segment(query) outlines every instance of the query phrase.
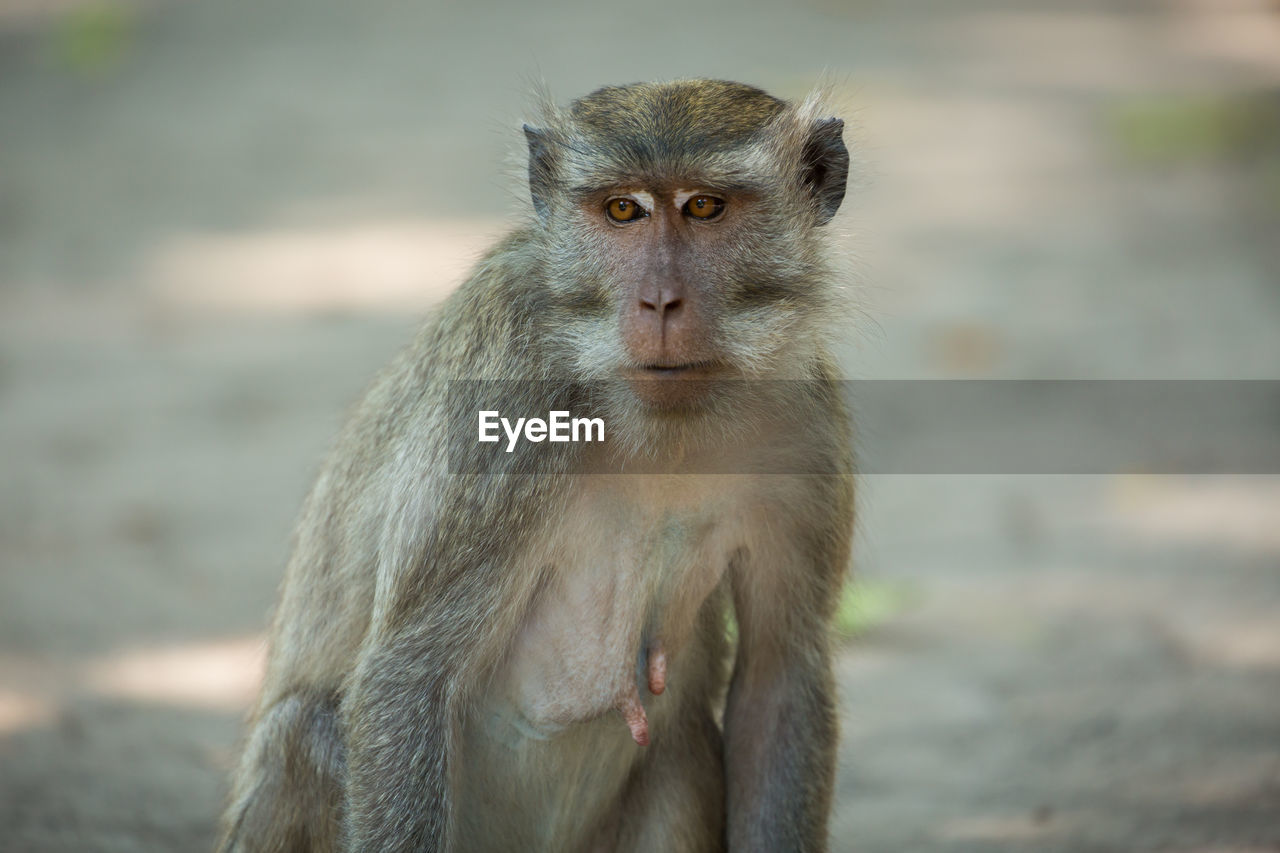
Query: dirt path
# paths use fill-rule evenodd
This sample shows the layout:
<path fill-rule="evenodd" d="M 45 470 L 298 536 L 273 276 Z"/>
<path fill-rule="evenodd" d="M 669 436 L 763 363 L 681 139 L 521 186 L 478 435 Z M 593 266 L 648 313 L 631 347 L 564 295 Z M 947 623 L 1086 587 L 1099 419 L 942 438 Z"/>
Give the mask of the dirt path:
<path fill-rule="evenodd" d="M 498 165 L 516 145 L 525 78 L 540 73 L 562 99 L 622 79 L 729 76 L 797 96 L 825 69 L 856 112 L 867 179 L 837 222 L 861 283 L 842 355 L 852 377 L 1279 378 L 1280 334 L 1280 17 L 1248 2 L 976 3 L 810 1 L 788 11 L 754 3 L 524 4 L 485 14 L 456 4 L 242 2 L 0 8 L 0 851 L 195 850 L 208 848 L 241 713 L 256 684 L 263 622 L 277 585 L 294 512 L 345 406 L 461 273 L 515 204 Z M 834 848 L 843 851 L 1266 851 L 1280 846 L 1280 477 L 874 476 L 865 481 L 858 569 L 871 594 L 895 603 L 838 660 L 844 722 Z"/>

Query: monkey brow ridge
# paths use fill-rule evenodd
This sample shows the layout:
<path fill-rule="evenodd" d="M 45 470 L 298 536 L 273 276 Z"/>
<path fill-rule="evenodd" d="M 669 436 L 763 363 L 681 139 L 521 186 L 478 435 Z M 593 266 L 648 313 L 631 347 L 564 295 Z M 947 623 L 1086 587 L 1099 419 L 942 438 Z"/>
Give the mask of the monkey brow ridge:
<path fill-rule="evenodd" d="M 756 195 L 764 193 L 767 187 L 762 181 L 737 178 L 726 180 L 722 178 L 691 176 L 676 178 L 669 176 L 647 175 L 621 176 L 612 179 L 580 184 L 570 187 L 568 192 L 576 201 L 583 202 L 623 188 L 642 188 L 658 186 L 698 190 L 713 193 Z"/>

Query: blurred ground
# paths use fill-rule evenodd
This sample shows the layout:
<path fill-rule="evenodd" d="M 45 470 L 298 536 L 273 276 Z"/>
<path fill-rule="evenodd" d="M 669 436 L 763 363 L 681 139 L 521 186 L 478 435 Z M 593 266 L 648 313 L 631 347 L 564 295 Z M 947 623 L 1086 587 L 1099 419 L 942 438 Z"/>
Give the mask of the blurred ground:
<path fill-rule="evenodd" d="M 826 69 L 854 113 L 867 178 L 838 220 L 861 306 L 841 353 L 851 377 L 1280 378 L 1280 20 L 1274 5 L 1243 0 L 801 2 L 788 11 L 761 3 L 523 4 L 268 2 L 9 3 L 0 6 L 0 851 L 195 850 L 209 847 L 242 712 L 255 688 L 263 624 L 284 562 L 291 519 L 344 409 L 513 210 L 514 160 L 526 79 L 541 75 L 563 101 L 605 82 L 684 76 L 729 76 L 798 96 Z M 844 720 L 834 848 L 841 851 L 1259 851 L 1280 849 L 1280 479 L 1263 477 L 880 477 L 865 481 L 858 569 L 869 592 L 892 604 L 846 646 L 838 663 Z"/>

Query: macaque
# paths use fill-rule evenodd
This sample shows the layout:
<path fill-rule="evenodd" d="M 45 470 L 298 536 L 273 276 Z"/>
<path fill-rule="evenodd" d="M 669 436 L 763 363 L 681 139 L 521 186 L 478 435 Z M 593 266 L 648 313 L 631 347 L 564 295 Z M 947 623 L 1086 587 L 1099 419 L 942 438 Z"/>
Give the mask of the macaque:
<path fill-rule="evenodd" d="M 853 502 L 850 426 L 826 343 L 839 289 L 829 263 L 824 229 L 843 201 L 849 165 L 841 120 L 827 116 L 817 98 L 794 104 L 732 81 L 690 80 L 602 88 L 525 126 L 531 206 L 525 221 L 492 249 L 374 384 L 347 424 L 303 508 L 272 629 L 268 666 L 223 826 L 225 851 L 812 851 L 826 849 L 837 736 L 829 625 L 849 560 Z M 589 397 L 603 425 L 599 441 L 478 442 L 476 408 L 465 382 L 501 383 L 503 417 L 575 410 Z"/>

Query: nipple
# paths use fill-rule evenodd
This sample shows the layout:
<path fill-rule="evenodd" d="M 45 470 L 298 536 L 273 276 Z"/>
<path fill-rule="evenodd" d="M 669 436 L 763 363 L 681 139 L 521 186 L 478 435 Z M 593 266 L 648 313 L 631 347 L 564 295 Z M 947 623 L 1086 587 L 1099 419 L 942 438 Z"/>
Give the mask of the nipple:
<path fill-rule="evenodd" d="M 647 746 L 649 742 L 648 722 L 635 685 L 631 684 L 627 693 L 622 696 L 614 707 L 621 713 L 631 733 L 633 740 L 640 746 Z"/>
<path fill-rule="evenodd" d="M 633 683 L 614 706 L 622 715 L 630 730 L 633 740 L 641 747 L 649 744 L 649 736 L 647 716 L 641 703 L 637 686 Z M 642 668 L 649 692 L 659 696 L 665 691 L 667 674 L 667 658 L 659 640 L 655 640 L 642 647 Z"/>
<path fill-rule="evenodd" d="M 647 681 L 650 692 L 656 695 L 660 695 L 664 692 L 666 684 L 667 662 L 665 654 L 659 642 L 655 641 L 649 650 L 647 666 Z"/>

